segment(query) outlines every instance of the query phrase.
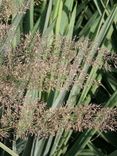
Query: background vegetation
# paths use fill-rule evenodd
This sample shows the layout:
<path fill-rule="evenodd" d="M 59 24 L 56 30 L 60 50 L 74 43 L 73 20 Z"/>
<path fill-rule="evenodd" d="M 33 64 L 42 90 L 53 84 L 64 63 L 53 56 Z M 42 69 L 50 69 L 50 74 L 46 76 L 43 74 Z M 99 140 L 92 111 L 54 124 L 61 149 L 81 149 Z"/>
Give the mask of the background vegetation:
<path fill-rule="evenodd" d="M 65 91 L 67 88 L 51 90 L 51 88 L 45 90 L 38 88 L 30 87 L 30 82 L 26 83 L 22 88 L 22 92 L 25 93 L 23 100 L 24 113 L 26 113 L 26 105 L 33 103 L 38 99 L 47 103 L 49 107 L 55 108 L 64 103 L 69 106 L 73 106 L 83 104 L 89 105 L 89 103 L 93 103 L 100 104 L 105 107 L 116 107 L 117 101 L 117 83 L 116 79 L 117 69 L 117 54 L 116 56 L 117 48 L 117 4 L 116 0 L 39 0 L 0 0 L 0 30 L 3 30 L 3 26 L 8 26 L 7 31 L 4 35 L 0 36 L 0 65 L 2 66 L 5 61 L 4 53 L 8 53 L 9 58 L 13 58 L 10 55 L 12 51 L 18 50 L 17 45 L 20 45 L 21 37 L 27 34 L 30 34 L 26 45 L 27 47 L 23 49 L 25 54 L 26 51 L 31 51 L 28 55 L 29 60 L 33 57 L 31 52 L 33 51 L 37 42 L 33 42 L 37 33 L 39 33 L 42 39 L 48 37 L 47 45 L 52 48 L 49 52 L 58 52 L 61 45 L 52 46 L 58 36 L 65 36 L 68 40 L 66 47 L 70 45 L 70 40 L 74 40 L 77 44 L 79 41 L 83 43 L 79 49 L 78 54 L 76 48 L 76 57 L 81 67 L 77 80 L 74 84 L 70 85 L 70 90 Z M 14 156 L 18 155 L 23 156 L 75 156 L 117 156 L 117 136 L 116 132 L 104 132 L 97 130 L 93 130 L 89 129 L 82 132 L 65 131 L 64 129 L 60 129 L 55 136 L 50 135 L 49 137 L 41 139 L 35 136 L 30 136 L 27 138 L 21 138 L 10 136 L 1 140 L 0 147 L 0 156 L 5 156 L 10 155 Z M 108 48 L 109 54 L 105 56 L 105 50 L 100 50 L 101 47 L 103 49 Z M 2 107 L 0 107 L 0 116 L 2 115 L 3 111 Z M 92 67 L 91 63 L 93 62 L 97 62 Z M 84 53 L 88 53 L 84 59 Z M 107 63 L 102 59 L 104 57 Z M 11 69 L 15 69 L 11 65 Z M 31 71 L 33 69 L 30 65 Z M 77 62 L 75 67 L 78 66 Z M 88 75 L 87 79 L 84 78 Z M 31 111 L 29 116 L 31 117 Z M 68 50 L 70 50 L 69 46 Z"/>

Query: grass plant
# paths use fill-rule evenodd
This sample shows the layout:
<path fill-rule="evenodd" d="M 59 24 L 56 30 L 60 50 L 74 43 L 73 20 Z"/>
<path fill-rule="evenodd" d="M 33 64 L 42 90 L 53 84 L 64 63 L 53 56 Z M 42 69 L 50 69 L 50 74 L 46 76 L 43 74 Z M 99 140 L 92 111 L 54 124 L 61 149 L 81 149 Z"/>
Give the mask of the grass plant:
<path fill-rule="evenodd" d="M 117 114 L 116 110 L 117 100 L 117 84 L 116 80 L 117 66 L 117 48 L 116 43 L 117 25 L 117 4 L 116 0 L 67 0 L 0 0 L 0 133 L 1 139 L 0 148 L 0 156 L 18 155 L 21 156 L 103 156 L 115 156 L 117 152 L 116 118 Z M 103 121 L 101 125 L 99 120 Z M 104 143 L 107 147 L 103 146 Z"/>

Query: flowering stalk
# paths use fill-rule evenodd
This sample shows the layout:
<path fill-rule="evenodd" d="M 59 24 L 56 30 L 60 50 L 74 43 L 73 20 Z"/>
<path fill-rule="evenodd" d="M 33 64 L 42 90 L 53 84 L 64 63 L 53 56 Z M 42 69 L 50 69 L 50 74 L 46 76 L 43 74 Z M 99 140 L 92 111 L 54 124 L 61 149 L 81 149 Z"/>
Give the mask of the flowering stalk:
<path fill-rule="evenodd" d="M 28 121 L 30 117 L 30 110 L 34 109 L 35 103 L 33 107 L 25 108 L 25 112 L 28 112 L 24 115 L 22 117 L 22 112 L 20 107 L 19 111 L 20 110 L 19 112 L 18 109 L 11 107 L 6 109 L 5 113 L 2 117 L 0 121 L 1 121 L 1 130 L 0 128 L 1 133 L 1 137 L 5 136 L 10 131 L 13 129 L 17 132 L 18 136 L 23 137 L 21 136 L 26 136 L 29 134 L 36 135 L 39 137 L 48 137 L 51 133 L 51 135 L 55 135 L 57 131 L 61 129 L 79 131 L 83 131 L 87 129 L 94 129 L 102 131 L 116 131 L 117 129 L 117 109 L 115 108 L 106 108 L 95 104 L 85 105 L 81 105 L 78 107 L 71 108 L 66 106 L 54 109 L 48 109 L 45 104 L 39 102 L 39 103 L 36 104 L 36 108 L 33 114 L 33 119 L 31 123 L 29 122 Z M 19 117 L 22 122 L 21 122 L 19 126 L 18 121 Z"/>

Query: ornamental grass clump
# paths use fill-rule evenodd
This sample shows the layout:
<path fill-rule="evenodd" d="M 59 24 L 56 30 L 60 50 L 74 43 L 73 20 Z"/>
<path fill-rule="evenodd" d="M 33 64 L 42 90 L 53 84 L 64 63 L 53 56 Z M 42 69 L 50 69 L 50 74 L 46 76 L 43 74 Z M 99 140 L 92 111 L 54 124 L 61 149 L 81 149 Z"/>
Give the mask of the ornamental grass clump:
<path fill-rule="evenodd" d="M 93 43 L 86 39 L 81 38 L 76 42 L 66 38 L 67 37 L 54 37 L 52 42 L 46 37 L 40 37 L 40 33 L 36 33 L 33 38 L 31 34 L 23 35 L 20 40 L 16 47 L 9 48 L 7 52 L 3 54 L 4 61 L 0 67 L 0 106 L 2 110 L 1 125 L 1 132 L 2 136 L 8 134 L 8 132 L 13 132 L 15 131 L 18 136 L 27 136 L 27 134 L 33 134 L 46 137 L 50 135 L 50 134 L 55 135 L 58 130 L 61 129 L 69 130 L 72 129 L 76 131 L 82 131 L 89 128 L 93 129 L 106 130 L 115 130 L 116 128 L 115 124 L 116 122 L 115 117 L 116 111 L 112 110 L 110 114 L 114 114 L 113 116 L 111 115 L 112 119 L 109 116 L 108 123 L 108 127 L 102 123 L 102 124 L 96 127 L 95 121 L 99 119 L 98 111 L 100 112 L 99 108 L 95 105 L 84 106 L 76 107 L 61 107 L 57 109 L 52 108 L 48 109 L 48 104 L 45 106 L 44 102 L 48 103 L 48 99 L 51 92 L 59 92 L 64 89 L 69 92 L 69 89 L 72 88 L 73 84 L 78 84 L 81 89 L 82 90 L 88 77 L 88 74 L 93 66 L 99 65 L 99 68 L 101 68 L 100 62 L 96 62 L 95 57 L 91 61 L 88 56 L 90 50 L 92 49 Z M 46 93 L 47 95 L 47 99 L 43 100 L 43 97 L 35 98 L 35 100 L 31 101 L 31 98 L 33 95 L 26 96 L 27 90 L 31 91 L 34 90 L 39 90 L 42 96 Z M 82 70 L 85 63 L 90 67 L 87 73 L 83 72 Z M 108 51 L 104 49 L 97 49 L 97 53 Z M 104 121 L 106 123 L 105 114 L 101 113 L 101 120 L 104 116 Z M 108 112 L 106 108 L 103 112 Z M 70 105 L 72 106 L 75 104 L 71 103 Z M 95 79 L 94 83 L 97 83 Z M 27 98 L 27 101 L 24 99 Z M 41 103 L 37 101 L 41 101 Z"/>

